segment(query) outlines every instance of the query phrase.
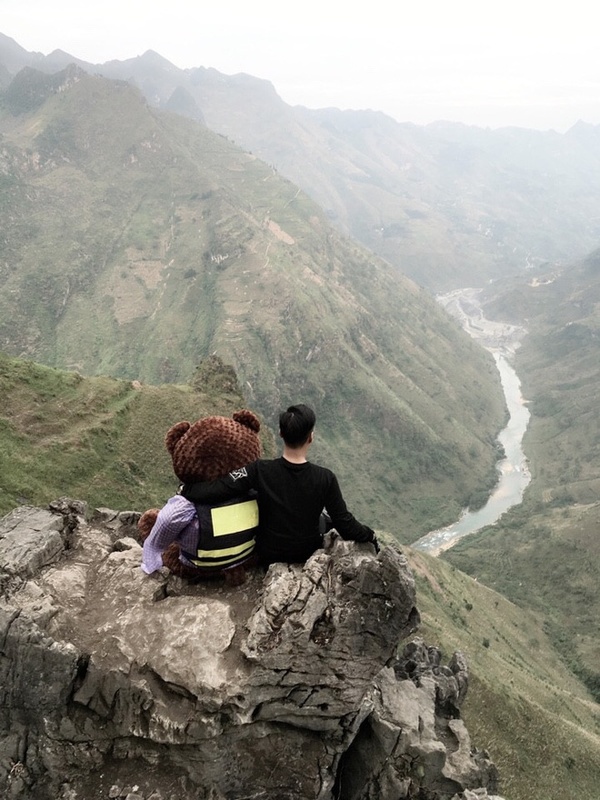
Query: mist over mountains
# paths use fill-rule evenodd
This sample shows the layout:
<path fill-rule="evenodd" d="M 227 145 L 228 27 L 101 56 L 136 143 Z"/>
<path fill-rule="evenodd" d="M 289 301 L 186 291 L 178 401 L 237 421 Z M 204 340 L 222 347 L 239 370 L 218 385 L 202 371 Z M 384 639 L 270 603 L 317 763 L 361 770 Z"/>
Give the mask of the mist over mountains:
<path fill-rule="evenodd" d="M 487 281 L 543 264 L 583 257 L 597 246 L 600 235 L 600 127 L 579 123 L 564 134 L 509 128 L 494 130 L 441 122 L 425 126 L 398 123 L 380 112 L 322 109 L 314 111 L 284 104 L 270 83 L 244 74 L 228 76 L 210 68 L 179 69 L 152 50 L 132 59 L 93 66 L 59 50 L 47 56 L 27 52 L 6 37 L 0 37 L 0 59 L 10 72 L 4 84 L 24 65 L 51 73 L 75 62 L 89 72 L 136 84 L 151 105 L 193 118 L 258 156 L 307 192 L 324 210 L 337 228 L 357 239 L 425 287 L 437 292 Z"/>

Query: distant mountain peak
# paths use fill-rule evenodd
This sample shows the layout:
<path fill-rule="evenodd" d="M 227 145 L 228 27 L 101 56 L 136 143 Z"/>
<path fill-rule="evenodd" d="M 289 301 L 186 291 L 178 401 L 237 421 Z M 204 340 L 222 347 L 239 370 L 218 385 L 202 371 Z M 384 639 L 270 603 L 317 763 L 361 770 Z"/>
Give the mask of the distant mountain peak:
<path fill-rule="evenodd" d="M 174 64 L 154 50 L 148 48 L 142 55 L 137 57 L 137 60 L 141 61 L 147 64 L 151 64 L 157 66 L 168 67 L 178 69 Z"/>
<path fill-rule="evenodd" d="M 48 97 L 64 89 L 82 79 L 87 73 L 76 64 L 70 64 L 59 72 L 49 75 L 31 66 L 25 66 L 15 77 L 5 92 L 4 99 L 8 109 L 15 115 L 34 110 L 43 104 Z"/>
<path fill-rule="evenodd" d="M 52 52 L 48 54 L 47 58 L 53 58 L 57 57 L 64 58 L 64 57 L 69 58 L 73 58 L 74 60 L 78 60 L 69 53 L 61 49 L 56 49 L 52 51 Z"/>

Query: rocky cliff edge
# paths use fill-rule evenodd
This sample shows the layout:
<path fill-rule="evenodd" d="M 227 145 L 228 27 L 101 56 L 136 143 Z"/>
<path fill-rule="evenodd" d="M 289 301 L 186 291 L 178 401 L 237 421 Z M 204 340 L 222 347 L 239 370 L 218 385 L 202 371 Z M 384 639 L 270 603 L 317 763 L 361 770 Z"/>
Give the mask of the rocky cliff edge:
<path fill-rule="evenodd" d="M 414 581 L 405 557 L 392 546 L 375 555 L 372 546 L 345 542 L 335 535 L 304 566 L 275 564 L 267 572 L 253 571 L 243 586 L 234 588 L 215 581 L 192 585 L 170 576 L 148 577 L 140 569 L 141 551 L 136 532 L 137 513 L 87 509 L 84 504 L 62 498 L 47 509 L 19 507 L 0 521 L 0 790 L 5 798 L 45 800 L 244 800 L 254 798 L 268 800 L 492 800 L 497 782 L 496 769 L 485 752 L 473 748 L 459 712 L 468 684 L 467 664 L 459 652 L 444 667 L 439 650 L 413 637 L 418 625 Z"/>

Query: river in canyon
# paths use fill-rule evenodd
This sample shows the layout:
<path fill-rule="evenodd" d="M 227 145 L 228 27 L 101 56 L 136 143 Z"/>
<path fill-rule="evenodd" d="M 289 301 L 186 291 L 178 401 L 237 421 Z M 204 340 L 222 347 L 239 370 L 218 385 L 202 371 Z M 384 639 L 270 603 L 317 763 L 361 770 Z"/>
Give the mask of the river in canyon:
<path fill-rule="evenodd" d="M 453 546 L 460 539 L 496 522 L 509 508 L 520 503 L 531 477 L 522 448 L 522 440 L 528 425 L 530 414 L 522 395 L 519 378 L 509 362 L 525 332 L 521 327 L 485 320 L 479 301 L 480 289 L 461 289 L 437 299 L 448 311 L 459 320 L 467 332 L 493 354 L 499 372 L 509 414 L 508 422 L 497 438 L 504 450 L 505 456 L 498 464 L 499 480 L 485 506 L 475 511 L 465 510 L 457 522 L 445 528 L 429 532 L 411 545 L 414 548 L 435 555 Z"/>

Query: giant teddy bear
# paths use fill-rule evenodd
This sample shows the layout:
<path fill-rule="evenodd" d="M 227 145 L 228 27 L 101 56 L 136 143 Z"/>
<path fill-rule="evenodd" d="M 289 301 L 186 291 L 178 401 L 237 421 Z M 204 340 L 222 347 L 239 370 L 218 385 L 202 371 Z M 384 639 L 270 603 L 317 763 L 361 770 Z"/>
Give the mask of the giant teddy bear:
<path fill-rule="evenodd" d="M 246 566 L 252 563 L 258 519 L 257 501 L 250 496 L 212 507 L 195 505 L 177 494 L 161 509 L 150 509 L 141 516 L 138 527 L 143 543 L 142 569 L 150 575 L 165 565 L 172 573 L 191 580 L 223 576 L 231 584 L 236 585 L 244 581 Z M 194 423 L 180 422 L 171 427 L 165 436 L 165 443 L 172 460 L 174 473 L 183 483 L 214 480 L 259 458 L 262 451 L 259 438 L 260 423 L 256 415 L 248 410 L 240 410 L 229 417 L 213 416 L 201 419 Z"/>

